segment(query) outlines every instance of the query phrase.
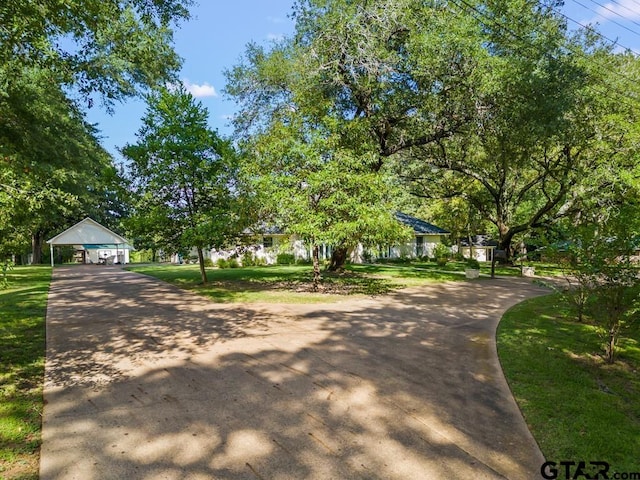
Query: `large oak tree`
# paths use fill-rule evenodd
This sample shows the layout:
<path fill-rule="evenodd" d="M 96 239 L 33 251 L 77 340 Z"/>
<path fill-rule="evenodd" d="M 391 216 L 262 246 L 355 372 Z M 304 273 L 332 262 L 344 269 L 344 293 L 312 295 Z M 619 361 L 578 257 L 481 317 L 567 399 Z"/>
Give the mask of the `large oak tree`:
<path fill-rule="evenodd" d="M 511 254 L 513 238 L 550 226 L 560 218 L 578 211 L 578 195 L 604 137 L 611 143 L 617 139 L 607 120 L 607 110 L 620 108 L 621 102 L 612 105 L 610 86 L 618 69 L 617 57 L 587 32 L 571 36 L 557 4 L 510 0 L 431 2 L 412 0 L 375 1 L 301 0 L 295 5 L 296 34 L 269 49 L 249 45 L 243 62 L 229 72 L 228 91 L 242 107 L 235 120 L 238 131 L 249 135 L 265 131 L 293 111 L 315 123 L 319 122 L 341 141 L 339 145 L 366 160 L 369 169 L 377 173 L 393 166 L 417 194 L 432 198 L 460 196 L 493 225 L 501 247 Z"/>
<path fill-rule="evenodd" d="M 325 131 L 337 151 L 346 152 L 363 174 L 359 183 L 365 192 L 371 182 L 369 174 L 387 175 L 386 160 L 413 147 L 429 144 L 454 134 L 467 124 L 473 111 L 472 94 L 477 60 L 482 53 L 478 40 L 479 28 L 471 19 L 441 5 L 412 0 L 353 2 L 344 0 L 324 1 L 307 0 L 295 3 L 296 32 L 294 36 L 268 49 L 250 44 L 241 63 L 229 71 L 227 91 L 239 104 L 240 110 L 234 121 L 239 133 L 248 136 L 266 134 L 283 122 L 287 123 L 293 114 L 310 130 Z M 347 256 L 348 244 L 336 243 L 332 265 L 337 269 Z M 350 175 L 350 170 L 331 172 L 337 177 Z M 390 219 L 393 212 L 386 211 Z"/>
<path fill-rule="evenodd" d="M 411 180 L 418 194 L 430 198 L 457 196 L 463 198 L 487 220 L 494 225 L 500 248 L 513 254 L 513 240 L 533 231 L 548 229 L 561 218 L 576 214 L 580 208 L 580 197 L 586 193 L 585 186 L 604 142 L 615 142 L 621 132 L 615 133 L 608 119 L 611 112 L 620 110 L 620 101 L 611 102 L 611 96 L 606 90 L 611 80 L 609 70 L 615 57 L 606 47 L 584 36 L 568 36 L 563 17 L 556 12 L 553 4 L 546 7 L 535 2 L 487 2 L 479 21 L 483 24 L 487 55 L 480 69 L 475 94 L 476 111 L 468 128 L 458 134 L 412 150 L 397 163 L 402 174 Z"/>

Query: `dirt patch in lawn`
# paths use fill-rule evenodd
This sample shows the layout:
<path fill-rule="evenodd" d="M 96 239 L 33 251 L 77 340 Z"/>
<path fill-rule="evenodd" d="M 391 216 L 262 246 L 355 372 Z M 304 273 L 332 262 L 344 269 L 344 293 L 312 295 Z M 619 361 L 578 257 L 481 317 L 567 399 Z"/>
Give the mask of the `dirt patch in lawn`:
<path fill-rule="evenodd" d="M 386 278 L 381 277 L 365 276 L 350 272 L 323 272 L 321 283 L 315 288 L 311 275 L 305 279 L 282 281 L 262 281 L 258 280 L 248 281 L 230 281 L 210 282 L 210 285 L 233 291 L 289 291 L 293 293 L 315 293 L 331 295 L 376 295 L 387 294 L 403 286 Z"/>

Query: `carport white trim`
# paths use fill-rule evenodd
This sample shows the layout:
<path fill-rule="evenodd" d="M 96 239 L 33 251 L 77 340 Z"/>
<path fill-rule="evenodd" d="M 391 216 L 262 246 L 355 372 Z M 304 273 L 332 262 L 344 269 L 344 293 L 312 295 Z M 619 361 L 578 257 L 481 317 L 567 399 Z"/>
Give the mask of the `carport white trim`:
<path fill-rule="evenodd" d="M 124 250 L 129 242 L 123 237 L 114 232 L 88 217 L 47 241 L 50 246 L 51 260 L 51 266 L 54 267 L 53 249 L 55 245 L 72 245 L 95 244 L 115 244 L 117 249 Z"/>

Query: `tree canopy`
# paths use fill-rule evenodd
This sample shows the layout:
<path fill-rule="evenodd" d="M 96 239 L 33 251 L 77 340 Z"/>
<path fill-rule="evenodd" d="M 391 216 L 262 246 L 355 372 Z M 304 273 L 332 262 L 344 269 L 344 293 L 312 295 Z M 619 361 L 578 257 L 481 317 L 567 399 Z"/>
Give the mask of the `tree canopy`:
<path fill-rule="evenodd" d="M 84 111 L 97 99 L 105 107 L 173 79 L 181 61 L 172 48 L 172 29 L 179 21 L 187 19 L 190 0 L 93 0 L 73 2 L 6 0 L 0 6 L 0 163 L 0 226 L 3 252 L 20 253 L 31 243 L 35 262 L 39 260 L 43 237 L 88 215 L 110 226 L 121 217 L 124 208 L 118 173 L 111 157 L 101 146 L 97 128 L 85 121 Z"/>
<path fill-rule="evenodd" d="M 74 2 L 5 0 L 0 8 L 0 94 L 4 94 L 6 86 L 21 75 L 24 68 L 39 68 L 49 72 L 54 82 L 60 85 L 75 85 L 83 94 L 98 93 L 107 104 L 134 94 L 139 86 L 158 85 L 172 76 L 181 63 L 172 46 L 172 25 L 179 21 L 188 19 L 191 0 L 89 0 Z"/>
<path fill-rule="evenodd" d="M 49 83 L 47 73 L 37 69 L 24 72 L 23 81 L 12 84 L 9 90 L 11 94 L 6 101 L 12 103 L 19 116 L 28 120 L 28 127 L 13 118 L 11 109 L 0 120 L 0 212 L 0 227 L 3 253 L 21 253 L 31 248 L 34 263 L 39 263 L 44 236 L 88 214 L 108 225 L 113 225 L 113 217 L 117 217 L 121 207 L 117 200 L 119 179 L 110 155 L 100 145 L 97 130 L 86 122 L 82 113 L 58 87 Z"/>
<path fill-rule="evenodd" d="M 511 252 L 513 239 L 536 230 L 547 230 L 564 217 L 575 215 L 580 211 L 582 198 L 587 193 L 592 171 L 604 149 L 614 155 L 615 144 L 632 140 L 622 132 L 635 122 L 627 104 L 637 100 L 615 98 L 605 90 L 617 82 L 621 69 L 609 67 L 620 63 L 621 58 L 604 45 L 584 36 L 569 37 L 560 14 L 526 4 L 518 16 L 511 10 L 512 20 L 486 15 L 482 18 L 490 34 L 489 53 L 477 91 L 475 120 L 461 135 L 440 140 L 431 145 L 413 150 L 408 158 L 399 161 L 398 166 L 426 197 L 461 196 L 494 225 L 500 248 Z M 434 180 L 443 171 L 448 172 L 447 182 Z M 621 115 L 626 119 L 621 123 L 611 123 L 612 119 Z M 504 3 L 512 8 L 518 4 Z"/>
<path fill-rule="evenodd" d="M 481 2 L 425 2 L 414 0 L 353 2 L 345 0 L 299 0 L 294 7 L 295 34 L 268 49 L 250 44 L 242 61 L 227 73 L 229 82 L 226 90 L 241 107 L 234 121 L 238 132 L 248 137 L 266 132 L 295 115 L 306 120 L 310 128 L 328 131 L 339 149 L 348 150 L 364 169 L 388 175 L 392 169 L 415 194 L 434 200 L 459 197 L 491 224 L 502 248 L 511 254 L 513 240 L 535 230 L 549 228 L 561 218 L 576 213 L 589 187 L 585 183 L 596 160 L 606 153 L 618 156 L 617 144 L 633 145 L 630 136 L 623 133 L 630 123 L 636 125 L 637 97 L 616 98 L 638 87 L 621 81 L 621 77 L 632 78 L 638 62 L 633 55 L 615 53 L 588 30 L 570 34 L 557 2 L 496 0 Z"/>
<path fill-rule="evenodd" d="M 337 0 L 329 2 L 299 1 L 295 6 L 296 34 L 267 50 L 256 45 L 249 45 L 241 63 L 227 72 L 228 82 L 226 90 L 239 104 L 240 109 L 234 120 L 238 134 L 248 137 L 277 135 L 282 126 L 302 128 L 302 135 L 321 138 L 332 147 L 324 155 L 335 160 L 322 165 L 336 186 L 341 181 L 350 182 L 349 192 L 360 190 L 356 209 L 352 203 L 350 230 L 340 225 L 338 212 L 334 212 L 335 228 L 348 230 L 350 239 L 365 239 L 372 230 L 370 219 L 392 219 L 393 210 L 388 203 L 366 193 L 374 185 L 389 185 L 385 159 L 416 146 L 428 144 L 452 135 L 466 123 L 472 106 L 467 100 L 473 85 L 477 47 L 469 38 L 475 38 L 478 29 L 467 17 L 458 18 L 452 10 L 411 0 L 396 0 L 389 2 L 354 2 Z M 335 237 L 333 265 L 337 267 L 345 260 L 349 242 Z M 377 232 L 379 242 L 384 231 L 388 233 L 388 243 L 397 240 L 397 230 L 381 228 Z M 369 209 L 369 213 L 357 220 L 358 210 Z"/>

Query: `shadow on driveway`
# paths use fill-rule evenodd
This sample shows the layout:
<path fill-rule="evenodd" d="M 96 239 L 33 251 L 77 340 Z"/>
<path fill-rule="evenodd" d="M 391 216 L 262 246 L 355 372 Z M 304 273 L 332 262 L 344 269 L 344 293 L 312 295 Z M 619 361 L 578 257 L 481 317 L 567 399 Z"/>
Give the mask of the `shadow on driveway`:
<path fill-rule="evenodd" d="M 41 479 L 354 479 L 536 479 L 544 459 L 528 431 L 500 370 L 495 349 L 495 328 L 504 310 L 525 298 L 549 292 L 520 279 L 437 284 L 403 291 L 390 296 L 325 305 L 220 305 L 153 279 L 114 267 L 60 267 L 54 271 L 47 316 L 47 353 Z"/>

